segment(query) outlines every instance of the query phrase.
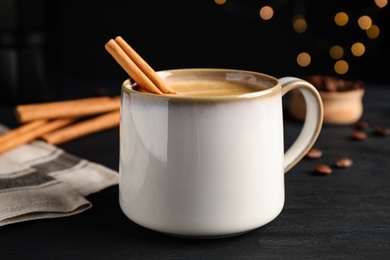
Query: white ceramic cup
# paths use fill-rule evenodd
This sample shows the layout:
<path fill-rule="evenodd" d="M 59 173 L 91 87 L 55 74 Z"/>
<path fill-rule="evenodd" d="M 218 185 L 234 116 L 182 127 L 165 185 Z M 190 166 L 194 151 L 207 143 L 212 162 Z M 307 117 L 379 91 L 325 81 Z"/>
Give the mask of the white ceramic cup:
<path fill-rule="evenodd" d="M 120 135 L 120 163 L 119 200 L 122 211 L 134 222 L 149 229 L 176 236 L 203 238 L 232 236 L 252 230 L 267 224 L 279 215 L 284 205 L 284 173 L 301 160 L 317 139 L 322 125 L 323 111 L 321 99 L 316 89 L 309 83 L 301 79 L 289 77 L 278 79 L 271 76 L 255 72 L 223 69 L 180 69 L 158 72 L 165 81 L 182 79 L 217 78 L 228 81 L 249 81 L 266 87 L 250 93 L 240 95 L 211 97 L 183 97 L 179 95 L 158 95 L 137 91 L 131 78 L 123 82 L 122 89 Z M 301 133 L 289 149 L 284 154 L 282 96 L 292 89 L 299 89 L 302 93 L 308 109 Z"/>

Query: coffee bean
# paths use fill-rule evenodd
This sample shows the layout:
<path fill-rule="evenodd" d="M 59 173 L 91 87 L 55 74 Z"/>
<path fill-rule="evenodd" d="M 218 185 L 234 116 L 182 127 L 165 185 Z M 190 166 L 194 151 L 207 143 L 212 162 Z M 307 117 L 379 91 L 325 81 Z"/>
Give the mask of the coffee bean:
<path fill-rule="evenodd" d="M 328 175 L 332 173 L 332 170 L 330 166 L 328 165 L 322 164 L 318 164 L 320 165 L 315 166 L 314 171 L 318 174 L 324 175 Z"/>
<path fill-rule="evenodd" d="M 378 126 L 373 129 L 373 133 L 378 136 L 383 136 L 381 137 L 389 136 L 390 134 L 390 129 L 388 128 Z"/>
<path fill-rule="evenodd" d="M 352 139 L 361 141 L 366 139 L 367 138 L 367 134 L 363 131 L 359 130 L 354 130 L 353 132 L 352 130 L 351 137 Z"/>
<path fill-rule="evenodd" d="M 338 159 L 335 162 L 335 166 L 339 168 L 348 168 L 352 166 L 353 162 L 353 160 L 347 157 L 342 157 Z"/>
<path fill-rule="evenodd" d="M 359 130 L 367 129 L 369 125 L 368 124 L 366 121 L 363 121 L 361 120 L 357 122 L 354 124 L 355 129 L 361 129 Z"/>
<path fill-rule="evenodd" d="M 307 158 L 314 159 L 320 158 L 322 155 L 322 151 L 320 149 L 316 148 L 311 148 L 306 155 Z"/>

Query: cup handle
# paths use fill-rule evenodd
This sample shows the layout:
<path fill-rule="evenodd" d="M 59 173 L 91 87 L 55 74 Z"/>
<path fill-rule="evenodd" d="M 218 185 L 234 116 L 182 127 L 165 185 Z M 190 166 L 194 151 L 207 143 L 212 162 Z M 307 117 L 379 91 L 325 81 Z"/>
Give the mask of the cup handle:
<path fill-rule="evenodd" d="M 323 121 L 323 107 L 322 100 L 317 89 L 313 85 L 306 81 L 298 78 L 290 77 L 285 77 L 278 79 L 282 87 L 282 96 L 283 96 L 292 89 L 298 89 L 302 94 L 304 98 L 307 109 L 306 110 L 306 115 L 302 129 L 296 140 L 294 142 L 284 154 L 284 173 L 286 173 L 302 159 L 314 144 L 317 139 L 321 129 Z"/>

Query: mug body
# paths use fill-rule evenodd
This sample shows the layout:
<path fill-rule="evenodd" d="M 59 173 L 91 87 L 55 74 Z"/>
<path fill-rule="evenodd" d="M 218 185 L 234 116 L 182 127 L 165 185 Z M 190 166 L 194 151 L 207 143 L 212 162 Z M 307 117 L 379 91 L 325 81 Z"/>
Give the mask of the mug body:
<path fill-rule="evenodd" d="M 184 69 L 158 72 L 167 81 L 218 77 L 223 80 L 247 80 L 259 85 L 259 89 L 250 93 L 220 97 L 181 97 L 177 95 L 168 95 L 162 96 L 136 91 L 136 84 L 129 79 L 122 84 L 120 135 L 120 165 L 119 198 L 122 211 L 134 222 L 149 229 L 177 236 L 194 237 L 220 237 L 236 235 L 265 225 L 278 216 L 284 206 L 284 173 L 283 162 L 284 154 L 281 86 L 275 78 L 259 73 L 234 70 L 212 69 Z"/>

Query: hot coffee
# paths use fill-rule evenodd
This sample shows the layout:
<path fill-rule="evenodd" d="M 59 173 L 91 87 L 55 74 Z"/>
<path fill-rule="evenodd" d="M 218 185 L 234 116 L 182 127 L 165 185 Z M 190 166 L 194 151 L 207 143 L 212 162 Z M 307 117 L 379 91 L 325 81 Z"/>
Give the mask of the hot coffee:
<path fill-rule="evenodd" d="M 257 84 L 249 82 L 239 81 L 229 81 L 221 79 L 195 79 L 191 80 L 180 80 L 168 81 L 167 83 L 176 91 L 178 96 L 195 97 L 208 97 L 225 96 L 229 96 L 245 94 L 258 91 L 265 88 Z"/>
<path fill-rule="evenodd" d="M 260 94 L 259 92 L 265 89 L 269 89 L 276 86 L 277 80 L 260 74 L 254 75 L 245 72 L 239 72 L 231 70 L 226 70 L 226 73 L 222 73 L 215 69 L 213 74 L 207 73 L 203 71 L 192 69 L 186 69 L 188 70 L 175 71 L 174 75 L 170 72 L 164 71 L 158 73 L 171 88 L 176 91 L 177 94 L 166 94 L 166 96 L 173 97 L 175 96 L 189 98 L 203 98 L 226 97 L 240 96 L 257 92 L 256 94 L 263 95 L 264 93 Z M 133 84 L 133 89 L 143 92 L 146 92 L 135 84 Z"/>

